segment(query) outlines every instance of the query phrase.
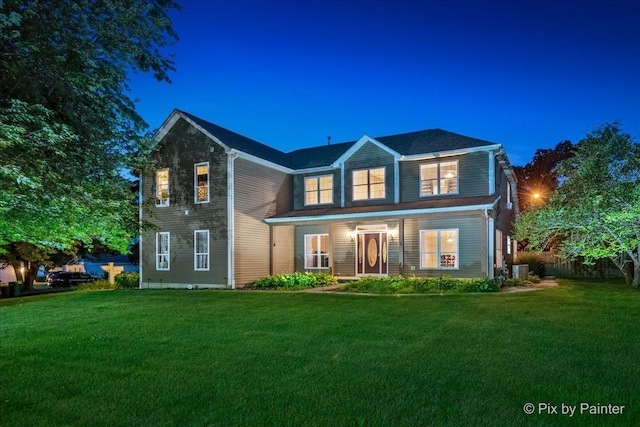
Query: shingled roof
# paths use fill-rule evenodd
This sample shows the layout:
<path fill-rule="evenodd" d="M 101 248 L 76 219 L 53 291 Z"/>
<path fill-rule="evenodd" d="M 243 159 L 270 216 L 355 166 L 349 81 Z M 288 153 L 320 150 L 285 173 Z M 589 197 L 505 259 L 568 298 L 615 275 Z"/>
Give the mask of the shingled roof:
<path fill-rule="evenodd" d="M 304 169 L 318 167 L 329 166 L 358 141 L 355 141 L 311 147 L 296 150 L 286 153 L 226 129 L 186 112 L 177 110 L 229 147 L 291 169 Z M 465 136 L 440 129 L 429 129 L 420 131 L 373 138 L 401 155 L 409 156 L 413 155 L 434 153 L 469 148 L 497 145 L 491 142 Z"/>

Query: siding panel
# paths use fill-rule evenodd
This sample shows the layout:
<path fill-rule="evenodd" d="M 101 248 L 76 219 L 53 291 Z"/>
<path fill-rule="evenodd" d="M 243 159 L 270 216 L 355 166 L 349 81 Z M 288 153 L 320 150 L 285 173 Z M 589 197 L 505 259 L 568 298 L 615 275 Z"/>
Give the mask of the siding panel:
<path fill-rule="evenodd" d="M 373 143 L 369 142 L 365 144 L 346 161 L 344 166 L 345 170 L 345 206 L 352 206 L 375 205 L 394 203 L 394 160 L 393 156 Z M 352 172 L 355 170 L 368 169 L 378 167 L 385 167 L 385 199 L 353 201 L 353 177 Z"/>
<path fill-rule="evenodd" d="M 170 207 L 155 207 L 155 170 L 143 176 L 142 199 L 146 207 L 143 211 L 143 220 L 156 228 L 142 232 L 141 240 L 142 270 L 142 286 L 185 287 L 190 284 L 204 286 L 226 286 L 227 267 L 226 170 L 226 155 L 223 148 L 192 127 L 181 118 L 160 142 L 152 157 L 156 162 L 158 168 L 168 168 L 170 185 Z M 194 271 L 194 250 L 193 243 L 195 229 L 210 231 L 210 271 Z M 209 161 L 210 203 L 194 204 L 194 164 Z M 170 271 L 155 271 L 155 234 L 158 230 L 170 232 Z"/>
<path fill-rule="evenodd" d="M 262 219 L 290 210 L 289 199 L 285 196 L 291 193 L 291 177 L 286 174 L 244 159 L 236 158 L 234 166 L 234 197 L 235 201 L 234 220 L 234 226 L 235 240 L 234 244 L 235 282 L 236 286 L 241 287 L 261 277 L 269 275 L 271 271 L 271 240 L 270 227 Z"/>

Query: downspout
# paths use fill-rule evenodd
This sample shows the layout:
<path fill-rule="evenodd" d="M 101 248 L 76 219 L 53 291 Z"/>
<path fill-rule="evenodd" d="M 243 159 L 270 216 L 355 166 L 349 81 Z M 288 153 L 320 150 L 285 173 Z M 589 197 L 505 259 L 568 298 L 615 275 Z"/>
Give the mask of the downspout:
<path fill-rule="evenodd" d="M 484 209 L 486 220 L 486 233 L 487 245 L 486 243 L 487 251 L 487 276 L 490 280 L 495 278 L 494 258 L 495 256 L 494 239 L 495 241 L 494 219 L 489 217 L 488 209 L 486 208 Z"/>
<path fill-rule="evenodd" d="M 235 248 L 235 231 L 234 214 L 235 208 L 234 185 L 234 160 L 239 156 L 236 150 L 232 149 L 227 154 L 227 228 L 228 232 L 227 239 L 228 239 L 227 246 L 228 250 L 227 259 L 228 266 L 227 267 L 227 284 L 231 289 L 235 289 L 235 276 L 234 272 L 235 266 L 234 258 Z"/>

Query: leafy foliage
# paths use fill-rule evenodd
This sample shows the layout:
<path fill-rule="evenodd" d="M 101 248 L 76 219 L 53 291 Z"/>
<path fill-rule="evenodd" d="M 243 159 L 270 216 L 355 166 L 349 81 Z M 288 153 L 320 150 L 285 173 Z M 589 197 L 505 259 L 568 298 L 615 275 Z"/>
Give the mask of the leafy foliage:
<path fill-rule="evenodd" d="M 529 268 L 529 272 L 534 274 L 540 277 L 544 277 L 546 274 L 546 267 L 544 259 L 540 254 L 533 252 L 518 252 L 516 260 L 516 264 L 527 264 Z"/>
<path fill-rule="evenodd" d="M 574 156 L 560 164 L 558 169 L 561 185 L 545 206 L 530 210 L 521 215 L 516 225 L 516 239 L 521 240 L 528 239 L 530 248 L 538 250 L 548 246 L 555 240 L 561 240 L 560 255 L 570 260 L 582 256 L 586 264 L 591 264 L 597 259 L 610 258 L 625 275 L 627 283 L 635 288 L 640 288 L 640 145 L 614 123 L 604 125 L 589 134 L 577 144 Z"/>
<path fill-rule="evenodd" d="M 81 291 L 94 290 L 109 290 L 116 289 L 116 284 L 112 284 L 107 280 L 102 279 L 100 280 L 96 280 L 79 284 L 75 289 Z"/>
<path fill-rule="evenodd" d="M 121 273 L 116 275 L 114 279 L 116 287 L 120 289 L 133 289 L 138 288 L 139 284 L 139 279 L 140 277 L 138 273 Z"/>
<path fill-rule="evenodd" d="M 346 284 L 340 288 L 341 291 L 383 294 L 437 293 L 446 292 L 466 293 L 467 292 L 495 292 L 499 291 L 498 284 L 489 279 L 459 279 L 447 276 L 443 276 L 438 278 L 422 277 L 406 277 L 402 276 L 382 277 L 368 276 Z"/>
<path fill-rule="evenodd" d="M 125 251 L 137 229 L 136 212 L 131 184 L 120 176 L 121 169 L 139 167 L 141 158 L 149 149 L 151 140 L 142 134 L 147 125 L 136 112 L 134 101 L 128 97 L 127 73 L 132 72 L 150 72 L 157 80 L 169 82 L 168 72 L 173 70 L 173 62 L 161 50 L 177 37 L 171 26 L 167 11 L 180 8 L 173 0 L 121 0 L 105 1 L 79 0 L 71 2 L 63 0 L 26 1 L 22 0 L 3 0 L 0 12 L 0 109 L 0 250 L 10 243 L 25 242 L 40 248 L 64 249 L 73 247 L 77 241 L 89 243 L 94 239 L 114 249 Z"/>
<path fill-rule="evenodd" d="M 518 198 L 520 211 L 537 203 L 532 196 L 535 194 L 539 194 L 546 199 L 558 188 L 559 182 L 558 168 L 561 162 L 565 161 L 573 156 L 575 147 L 570 141 L 565 141 L 557 144 L 553 149 L 537 149 L 530 163 L 523 166 L 515 166 L 514 169 L 518 179 Z"/>
<path fill-rule="evenodd" d="M 338 284 L 337 279 L 332 275 L 325 273 L 317 273 L 305 272 L 307 273 L 293 272 L 295 273 L 287 274 L 273 275 L 262 278 L 260 278 L 251 285 L 256 288 L 271 288 L 293 290 L 305 289 L 324 286 L 329 286 Z"/>

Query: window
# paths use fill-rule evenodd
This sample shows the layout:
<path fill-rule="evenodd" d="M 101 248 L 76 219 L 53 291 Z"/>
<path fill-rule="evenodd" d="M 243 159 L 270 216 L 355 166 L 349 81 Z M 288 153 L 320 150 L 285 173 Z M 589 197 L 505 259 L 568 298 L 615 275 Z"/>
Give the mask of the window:
<path fill-rule="evenodd" d="M 444 162 L 429 164 L 424 164 L 420 166 L 420 196 L 426 196 L 444 194 L 458 194 L 458 160 L 455 161 Z"/>
<path fill-rule="evenodd" d="M 513 205 L 511 189 L 511 184 L 508 180 L 507 182 L 507 207 L 508 209 L 512 209 Z"/>
<path fill-rule="evenodd" d="M 170 270 L 170 232 L 157 232 L 156 235 L 156 270 Z"/>
<path fill-rule="evenodd" d="M 444 230 L 420 230 L 420 268 L 425 269 L 458 269 L 458 229 L 448 229 Z"/>
<path fill-rule="evenodd" d="M 353 171 L 353 200 L 381 199 L 385 198 L 385 167 Z"/>
<path fill-rule="evenodd" d="M 316 235 L 305 235 L 305 269 L 310 269 L 329 268 L 328 241 L 328 234 L 318 234 Z"/>
<path fill-rule="evenodd" d="M 161 169 L 156 172 L 156 206 L 169 206 L 169 169 Z"/>
<path fill-rule="evenodd" d="M 309 177 L 305 178 L 305 205 L 329 204 L 333 203 L 333 175 L 324 175 L 326 176 Z"/>
<path fill-rule="evenodd" d="M 209 203 L 209 166 L 208 161 L 204 163 L 199 163 L 194 165 L 195 197 L 195 203 Z"/>
<path fill-rule="evenodd" d="M 506 239 L 506 244 L 507 254 L 511 255 L 512 253 L 512 241 L 511 236 L 507 236 Z"/>
<path fill-rule="evenodd" d="M 194 270 L 199 271 L 209 271 L 209 230 L 194 230 Z"/>

